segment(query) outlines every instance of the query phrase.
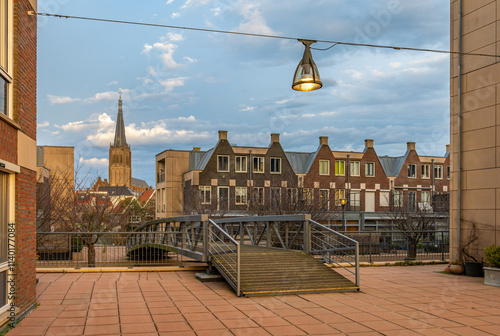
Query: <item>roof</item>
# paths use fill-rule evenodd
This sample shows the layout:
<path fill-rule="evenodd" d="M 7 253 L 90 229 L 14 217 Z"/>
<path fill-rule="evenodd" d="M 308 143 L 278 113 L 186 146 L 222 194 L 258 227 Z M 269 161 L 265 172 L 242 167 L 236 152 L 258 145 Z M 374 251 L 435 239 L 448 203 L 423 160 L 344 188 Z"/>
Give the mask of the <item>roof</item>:
<path fill-rule="evenodd" d="M 122 104 L 121 93 L 120 96 L 118 104 L 118 113 L 117 117 L 115 134 L 114 143 L 113 145 L 116 147 L 124 147 L 128 146 L 126 139 L 125 129 L 122 108 Z"/>
<path fill-rule="evenodd" d="M 148 202 L 153 196 L 156 190 L 155 189 L 151 189 L 142 193 L 139 197 L 139 202 L 142 204 L 144 204 Z"/>
<path fill-rule="evenodd" d="M 149 186 L 147 182 L 143 180 L 132 177 L 131 180 L 132 187 L 133 186 L 145 188 L 149 188 Z"/>
<path fill-rule="evenodd" d="M 111 196 L 134 196 L 133 192 L 129 187 L 123 186 L 99 186 L 97 190 L 100 191 L 107 191 L 110 197 Z"/>
<path fill-rule="evenodd" d="M 198 153 L 203 153 L 201 152 L 193 151 L 194 155 L 193 160 L 193 166 L 191 166 L 191 154 L 190 157 L 190 169 L 200 170 L 204 170 L 208 162 L 212 156 L 217 146 L 213 148 L 204 153 L 204 155 L 195 155 Z"/>
<path fill-rule="evenodd" d="M 292 152 L 284 152 L 293 170 L 297 174 L 306 174 L 310 168 L 317 154 L 317 151 L 312 153 Z"/>
<path fill-rule="evenodd" d="M 394 177 L 398 176 L 409 153 L 409 151 L 407 151 L 404 156 L 396 157 L 383 156 L 379 156 L 379 160 L 385 173 L 387 177 Z"/>

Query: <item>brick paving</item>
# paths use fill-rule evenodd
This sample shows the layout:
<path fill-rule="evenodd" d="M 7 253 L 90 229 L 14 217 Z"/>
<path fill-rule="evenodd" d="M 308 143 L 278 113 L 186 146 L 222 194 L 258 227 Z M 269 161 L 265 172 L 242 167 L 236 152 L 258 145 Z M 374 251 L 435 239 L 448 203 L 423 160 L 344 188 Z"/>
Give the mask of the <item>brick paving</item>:
<path fill-rule="evenodd" d="M 225 282 L 202 283 L 195 279 L 194 271 L 171 272 L 72 273 L 40 273 L 37 293 L 40 306 L 9 332 L 8 336 L 25 335 L 209 335 L 391 335 L 500 335 L 500 288 L 482 285 L 483 278 L 449 275 L 439 273 L 445 265 L 430 265 L 406 267 L 373 267 L 361 268 L 361 292 L 277 296 L 246 298 L 238 298 Z"/>

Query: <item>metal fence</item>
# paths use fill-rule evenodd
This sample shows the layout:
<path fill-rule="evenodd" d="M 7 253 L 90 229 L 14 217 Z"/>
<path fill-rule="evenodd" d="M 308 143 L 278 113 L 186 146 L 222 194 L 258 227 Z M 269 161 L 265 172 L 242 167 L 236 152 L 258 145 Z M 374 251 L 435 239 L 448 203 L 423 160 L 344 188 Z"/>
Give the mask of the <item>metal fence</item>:
<path fill-rule="evenodd" d="M 129 248 L 132 241 L 139 242 L 147 239 L 152 242 L 160 243 L 166 240 L 173 240 L 174 232 L 167 233 L 163 232 L 92 232 L 86 233 L 64 232 L 37 232 L 37 267 L 61 267 L 68 268 L 95 267 L 124 267 L 147 266 L 160 266 L 177 265 L 196 261 L 188 257 L 177 254 L 173 250 L 163 249 L 144 249 L 140 255 L 131 253 Z"/>
<path fill-rule="evenodd" d="M 359 245 L 360 262 L 383 262 L 406 261 L 413 260 L 417 261 L 438 260 L 444 261 L 449 259 L 449 231 L 411 231 L 407 232 L 397 231 L 370 231 L 368 232 L 342 232 L 347 236 L 357 241 Z M 418 233 L 421 237 L 416 243 L 416 252 L 414 260 L 410 255 L 411 245 L 412 244 L 410 236 Z"/>

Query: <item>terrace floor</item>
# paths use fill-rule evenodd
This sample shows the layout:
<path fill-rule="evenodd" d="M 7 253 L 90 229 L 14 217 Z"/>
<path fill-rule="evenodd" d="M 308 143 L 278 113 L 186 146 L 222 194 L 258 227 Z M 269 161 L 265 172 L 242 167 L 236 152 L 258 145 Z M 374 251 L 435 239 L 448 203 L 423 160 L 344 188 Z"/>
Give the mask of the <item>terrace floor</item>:
<path fill-rule="evenodd" d="M 483 278 L 450 275 L 439 273 L 446 265 L 429 265 L 405 267 L 371 267 L 361 268 L 361 292 L 238 298 L 225 282 L 200 283 L 192 271 L 96 273 L 39 273 L 37 291 L 40 306 L 6 335 L 224 335 L 431 335 L 500 335 L 500 288 L 482 285 Z"/>

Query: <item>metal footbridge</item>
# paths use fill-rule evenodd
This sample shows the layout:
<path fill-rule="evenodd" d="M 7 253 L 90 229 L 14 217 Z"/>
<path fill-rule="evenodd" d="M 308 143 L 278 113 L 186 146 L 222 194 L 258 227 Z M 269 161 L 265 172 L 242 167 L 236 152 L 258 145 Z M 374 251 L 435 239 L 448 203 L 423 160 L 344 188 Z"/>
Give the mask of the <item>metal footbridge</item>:
<path fill-rule="evenodd" d="M 249 296 L 359 291 L 359 251 L 358 242 L 310 219 L 310 215 L 263 216 L 228 218 L 213 220 L 206 215 L 195 215 L 164 218 L 148 221 L 137 228 L 127 243 L 127 252 L 130 259 L 160 258 L 172 252 L 206 263 L 217 269 L 238 295 Z"/>

